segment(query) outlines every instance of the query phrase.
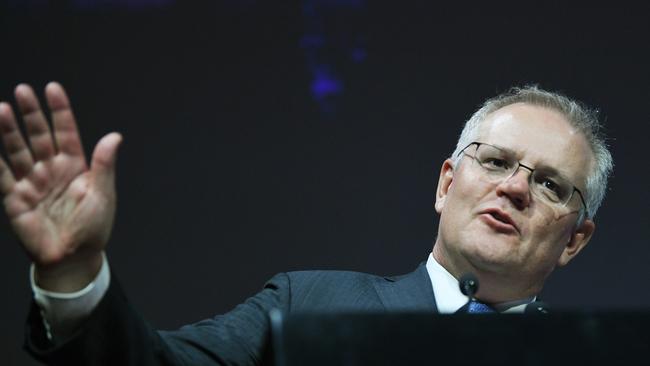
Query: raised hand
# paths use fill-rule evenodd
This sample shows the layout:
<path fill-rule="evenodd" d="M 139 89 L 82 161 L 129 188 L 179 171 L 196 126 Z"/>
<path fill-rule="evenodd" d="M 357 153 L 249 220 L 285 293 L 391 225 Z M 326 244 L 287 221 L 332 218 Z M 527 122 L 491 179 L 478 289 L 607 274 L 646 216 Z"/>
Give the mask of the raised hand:
<path fill-rule="evenodd" d="M 101 254 L 108 241 L 112 227 L 116 202 L 114 175 L 117 150 L 122 138 L 119 133 L 111 133 L 103 137 L 97 144 L 88 167 L 74 117 L 67 97 L 61 85 L 51 82 L 45 88 L 46 101 L 51 112 L 52 130 L 34 93 L 29 85 L 21 84 L 15 88 L 16 101 L 25 127 L 27 141 L 20 131 L 13 110 L 8 103 L 0 102 L 0 135 L 6 151 L 7 161 L 0 157 L 0 192 L 4 198 L 4 206 L 12 226 L 30 258 L 34 261 L 37 269 L 37 281 L 40 286 L 49 290 L 66 292 L 78 290 L 90 282 L 101 266 Z"/>

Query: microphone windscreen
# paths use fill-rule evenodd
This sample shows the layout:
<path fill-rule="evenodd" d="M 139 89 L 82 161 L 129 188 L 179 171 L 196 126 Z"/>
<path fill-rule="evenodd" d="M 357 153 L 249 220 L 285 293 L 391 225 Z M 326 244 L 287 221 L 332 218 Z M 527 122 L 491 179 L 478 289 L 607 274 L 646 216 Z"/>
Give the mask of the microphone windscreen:
<path fill-rule="evenodd" d="M 536 301 L 529 304 L 525 307 L 524 314 L 548 314 L 549 312 L 549 308 L 547 304 L 541 301 Z"/>
<path fill-rule="evenodd" d="M 471 273 L 463 274 L 459 280 L 459 286 L 462 293 L 468 297 L 473 298 L 477 291 L 478 291 L 479 285 L 477 277 Z"/>

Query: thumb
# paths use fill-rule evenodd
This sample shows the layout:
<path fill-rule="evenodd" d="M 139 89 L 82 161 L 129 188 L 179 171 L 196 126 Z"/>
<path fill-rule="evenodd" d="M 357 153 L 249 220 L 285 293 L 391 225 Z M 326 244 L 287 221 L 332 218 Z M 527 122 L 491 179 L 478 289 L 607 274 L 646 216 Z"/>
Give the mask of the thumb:
<path fill-rule="evenodd" d="M 113 188 L 114 183 L 115 169 L 115 165 L 117 157 L 117 150 L 122 141 L 122 135 L 116 132 L 112 132 L 104 136 L 97 144 L 93 152 L 90 169 L 95 182 L 99 185 L 100 189 L 106 191 Z"/>

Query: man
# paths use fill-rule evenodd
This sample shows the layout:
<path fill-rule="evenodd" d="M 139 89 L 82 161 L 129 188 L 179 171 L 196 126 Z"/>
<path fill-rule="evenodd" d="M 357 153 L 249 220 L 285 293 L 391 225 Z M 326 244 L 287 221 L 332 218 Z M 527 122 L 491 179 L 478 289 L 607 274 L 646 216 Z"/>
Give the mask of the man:
<path fill-rule="evenodd" d="M 61 85 L 52 82 L 45 88 L 47 102 L 52 112 L 52 133 L 32 89 L 26 85 L 16 87 L 16 99 L 27 133 L 27 140 L 21 135 L 13 111 L 7 103 L 0 103 L 0 131 L 9 161 L 0 160 L 0 187 L 9 219 L 33 263 L 32 280 L 36 300 L 28 322 L 26 346 L 34 356 L 52 364 L 257 364 L 267 362 L 268 310 L 278 308 L 285 312 L 314 311 L 434 311 L 446 313 L 476 309 L 483 311 L 520 312 L 535 299 L 553 268 L 565 265 L 586 246 L 595 230 L 594 216 L 604 196 L 613 161 L 603 141 L 595 114 L 568 98 L 532 87 L 516 89 L 487 101 L 467 122 L 452 156 L 443 162 L 437 186 L 435 208 L 440 215 L 439 233 L 428 261 L 406 276 L 387 278 L 352 272 L 314 271 L 279 274 L 269 281 L 263 290 L 230 312 L 171 332 L 155 332 L 130 308 L 110 271 L 103 252 L 110 235 L 115 209 L 114 170 L 121 135 L 112 132 L 98 142 L 88 168 L 69 102 Z M 458 280 L 464 273 L 473 273 L 482 284 L 471 307 L 464 307 L 468 299 L 458 289 Z"/>

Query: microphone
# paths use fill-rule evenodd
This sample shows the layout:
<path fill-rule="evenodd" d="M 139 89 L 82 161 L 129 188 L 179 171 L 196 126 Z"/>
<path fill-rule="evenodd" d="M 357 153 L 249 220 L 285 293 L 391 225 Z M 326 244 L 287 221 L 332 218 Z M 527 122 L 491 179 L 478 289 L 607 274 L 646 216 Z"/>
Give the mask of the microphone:
<path fill-rule="evenodd" d="M 474 295 L 478 292 L 479 284 L 477 277 L 471 273 L 466 273 L 460 277 L 459 282 L 460 291 L 465 295 L 470 298 L 470 300 L 474 299 Z"/>
<path fill-rule="evenodd" d="M 525 307 L 524 314 L 528 315 L 545 314 L 549 314 L 549 309 L 547 304 L 541 301 L 535 301 L 531 303 L 530 303 Z"/>
<path fill-rule="evenodd" d="M 459 282 L 460 291 L 466 296 L 468 297 L 468 301 L 460 308 L 455 312 L 459 314 L 476 313 L 492 313 L 495 311 L 487 305 L 477 301 L 474 296 L 478 292 L 479 284 L 477 277 L 471 273 L 466 273 L 460 277 Z"/>
<path fill-rule="evenodd" d="M 459 282 L 460 291 L 469 298 L 467 303 L 456 312 L 462 312 L 468 311 L 470 303 L 476 301 L 475 296 L 479 288 L 479 282 L 476 276 L 471 273 L 466 273 L 460 277 Z M 549 314 L 549 308 L 547 304 L 541 301 L 534 301 L 534 302 L 527 304 L 524 309 L 524 314 L 530 315 L 541 314 Z"/>

